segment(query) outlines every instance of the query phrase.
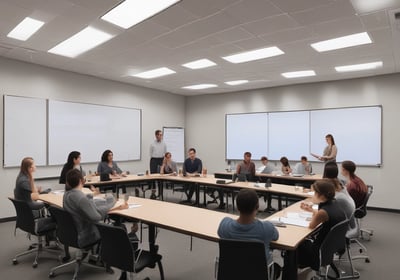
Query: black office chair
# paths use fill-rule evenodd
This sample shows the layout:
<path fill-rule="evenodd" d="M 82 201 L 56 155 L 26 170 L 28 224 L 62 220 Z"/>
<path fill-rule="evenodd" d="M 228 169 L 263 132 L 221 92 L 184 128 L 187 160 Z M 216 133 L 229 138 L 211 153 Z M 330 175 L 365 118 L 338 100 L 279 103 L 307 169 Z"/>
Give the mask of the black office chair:
<path fill-rule="evenodd" d="M 270 265 L 270 274 L 267 264 L 267 260 L 265 252 L 265 246 L 263 242 L 258 240 L 243 240 L 221 239 L 219 241 L 219 256 L 216 263 L 218 267 L 216 268 L 217 274 L 217 280 L 247 279 L 258 280 L 274 279 L 273 274 L 273 265 Z"/>
<path fill-rule="evenodd" d="M 74 259 L 68 262 L 52 268 L 49 273 L 49 277 L 52 278 L 56 276 L 55 272 L 60 269 L 68 266 L 73 264 L 75 265 L 74 274 L 72 279 L 75 280 L 78 278 L 80 267 L 84 259 L 88 256 L 94 245 L 98 244 L 98 241 L 95 241 L 84 248 L 78 245 L 78 232 L 72 217 L 70 213 L 61 208 L 50 206 L 49 210 L 52 216 L 55 220 L 57 225 L 56 230 L 56 234 L 59 241 L 65 246 L 76 248 L 78 249 Z"/>
<path fill-rule="evenodd" d="M 156 264 L 158 265 L 161 280 L 164 280 L 164 274 L 162 264 L 161 262 L 162 256 L 157 253 L 140 249 L 134 250 L 132 243 L 125 230 L 121 227 L 114 226 L 107 224 L 99 224 L 96 225 L 101 235 L 101 252 L 100 252 L 102 261 L 111 267 L 115 267 L 123 271 L 123 273 L 129 272 L 131 273 L 138 273 L 146 268 L 155 268 Z"/>
<path fill-rule="evenodd" d="M 371 185 L 367 185 L 368 189 L 368 191 L 364 199 L 363 203 L 360 207 L 356 209 L 355 214 L 356 222 L 357 220 L 360 230 L 360 236 L 358 236 L 362 239 L 370 240 L 370 239 L 373 234 L 373 230 L 369 229 L 362 228 L 361 223 L 362 218 L 364 218 L 367 214 L 367 206 L 369 199 L 373 192 L 373 186 Z"/>
<path fill-rule="evenodd" d="M 14 265 L 18 264 L 18 257 L 26 255 L 32 253 L 36 253 L 34 261 L 32 265 L 35 269 L 38 265 L 38 258 L 40 253 L 47 248 L 45 248 L 44 239 L 45 236 L 50 234 L 55 231 L 56 225 L 52 219 L 48 217 L 35 217 L 30 206 L 27 202 L 10 198 L 9 199 L 13 204 L 15 208 L 17 217 L 14 233 L 15 236 L 17 227 L 18 228 L 27 233 L 29 238 L 33 235 L 38 238 L 38 242 L 29 246 L 28 250 L 21 253 L 15 256 L 13 260 Z M 39 213 L 39 210 L 33 210 L 36 211 Z"/>
<path fill-rule="evenodd" d="M 320 247 L 319 252 L 319 256 L 320 266 L 316 276 L 312 279 L 327 279 L 331 276 L 328 277 L 330 267 L 335 273 L 335 278 L 340 278 L 340 274 L 338 269 L 334 263 L 334 257 L 336 253 L 340 252 L 344 252 L 346 249 L 346 234 L 349 228 L 349 219 L 340 222 L 333 226 L 323 241 Z"/>

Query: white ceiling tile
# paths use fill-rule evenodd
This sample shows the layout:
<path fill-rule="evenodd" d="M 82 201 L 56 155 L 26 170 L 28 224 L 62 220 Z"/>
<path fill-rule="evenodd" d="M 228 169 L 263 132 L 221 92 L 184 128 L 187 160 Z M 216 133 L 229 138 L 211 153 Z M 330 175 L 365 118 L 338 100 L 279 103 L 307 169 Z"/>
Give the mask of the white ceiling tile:
<path fill-rule="evenodd" d="M 236 27 L 214 34 L 214 36 L 218 38 L 224 42 L 233 42 L 248 39 L 253 37 L 254 36 L 242 28 L 240 27 Z"/>
<path fill-rule="evenodd" d="M 314 37 L 314 36 L 310 28 L 302 27 L 298 27 L 300 28 L 295 28 L 282 31 L 259 37 L 261 38 L 268 43 L 272 45 L 276 45 L 279 46 L 286 43 L 299 41 L 303 41 L 306 39 L 310 39 Z"/>
<path fill-rule="evenodd" d="M 296 21 L 302 25 L 310 25 L 324 22 L 329 21 L 336 20 L 352 16 L 356 13 L 355 12 L 352 6 L 349 2 L 349 0 L 338 0 L 323 6 L 318 6 L 314 8 L 305 11 L 290 13 L 290 14 Z"/>
<path fill-rule="evenodd" d="M 281 10 L 277 8 L 269 2 L 265 0 L 244 0 L 227 8 L 225 12 L 237 20 L 241 23 L 246 23 L 259 20 L 270 16 L 282 14 Z"/>
<path fill-rule="evenodd" d="M 311 9 L 315 9 L 316 7 L 325 5 L 330 3 L 334 1 L 335 0 L 294 0 L 296 1 L 290 0 L 270 0 L 272 3 L 284 11 L 289 13 L 308 10 Z"/>
<path fill-rule="evenodd" d="M 387 12 L 385 11 L 380 11 L 378 12 L 372 13 L 360 16 L 360 18 L 366 29 L 378 29 L 382 28 L 387 27 L 390 25 L 390 21 L 389 21 Z"/>
<path fill-rule="evenodd" d="M 219 13 L 211 16 L 191 23 L 169 33 L 157 39 L 160 43 L 171 48 L 176 48 L 188 44 L 192 42 L 200 39 L 207 36 L 230 28 L 236 24 L 227 14 L 223 13 Z"/>
<path fill-rule="evenodd" d="M 202 1 L 196 0 L 184 0 L 180 2 L 179 1 L 178 5 L 181 6 L 188 11 L 197 16 L 202 17 L 208 16 L 218 12 L 224 9 L 229 6 L 242 1 L 243 0 L 200 0 Z"/>
<path fill-rule="evenodd" d="M 298 26 L 297 22 L 290 17 L 286 14 L 280 14 L 282 15 L 273 16 L 254 22 L 242 25 L 244 29 L 253 34 L 259 36 L 261 35 L 273 33 L 287 29 L 293 28 Z"/>
<path fill-rule="evenodd" d="M 340 20 L 334 20 L 313 25 L 312 24 L 312 29 L 314 33 L 318 36 L 331 37 L 333 38 L 361 32 L 365 31 L 360 19 L 356 16 L 351 16 L 351 17 L 339 19 Z"/>
<path fill-rule="evenodd" d="M 166 27 L 170 29 L 175 29 L 194 21 L 199 18 L 199 17 L 191 13 L 183 8 L 183 7 L 179 5 L 175 5 L 171 7 L 166 11 L 158 14 L 156 17 L 152 18 L 153 21 L 160 25 L 164 25 Z"/>

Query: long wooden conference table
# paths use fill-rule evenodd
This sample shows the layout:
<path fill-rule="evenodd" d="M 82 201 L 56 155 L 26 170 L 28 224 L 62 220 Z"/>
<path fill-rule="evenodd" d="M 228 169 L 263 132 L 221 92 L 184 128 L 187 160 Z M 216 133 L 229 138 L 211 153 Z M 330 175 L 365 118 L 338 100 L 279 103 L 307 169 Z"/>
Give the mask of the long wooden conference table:
<path fill-rule="evenodd" d="M 310 187 L 312 183 L 323 178 L 321 174 L 312 174 L 308 175 L 296 174 L 284 175 L 277 173 L 268 174 L 262 173 L 256 173 L 255 176 L 260 182 L 266 182 L 267 179 L 270 179 L 272 183 L 284 184 L 287 185 L 299 185 L 307 187 Z M 214 173 L 215 177 L 219 178 L 230 179 L 234 176 L 234 172 L 225 171 L 227 172 L 218 172 Z"/>
<path fill-rule="evenodd" d="M 87 177 L 86 180 L 85 186 L 89 186 L 91 185 L 102 188 L 103 186 L 136 184 L 145 182 L 149 183 L 155 181 L 159 182 L 161 187 L 159 190 L 161 192 L 160 196 L 163 200 L 163 182 L 171 182 L 183 184 L 191 184 L 195 187 L 196 199 L 195 205 L 200 206 L 200 191 L 201 187 L 208 187 L 221 189 L 225 192 L 230 193 L 238 191 L 243 188 L 249 188 L 254 190 L 259 193 L 270 193 L 278 195 L 300 198 L 306 198 L 311 196 L 307 192 L 303 192 L 303 187 L 295 187 L 292 185 L 287 185 L 272 183 L 271 187 L 266 188 L 264 183 L 246 182 L 233 182 L 230 180 L 225 180 L 225 183 L 217 182 L 221 180 L 213 175 L 199 176 L 177 176 L 157 174 L 151 174 L 149 175 L 128 175 L 124 177 L 119 177 L 113 178 L 109 181 L 100 181 L 100 176 L 95 176 Z M 228 206 L 228 201 L 229 197 L 226 195 L 226 203 Z M 281 202 L 279 202 L 279 208 L 281 211 L 282 207 Z M 314 180 L 318 179 L 321 176 L 315 176 Z M 205 203 L 205 192 L 204 194 L 204 205 Z"/>
<path fill-rule="evenodd" d="M 109 213 L 130 219 L 135 219 L 140 221 L 149 225 L 149 241 L 150 249 L 154 248 L 156 243 L 156 227 L 158 227 L 215 242 L 219 240 L 217 233 L 218 226 L 223 217 L 229 216 L 233 218 L 237 217 L 236 215 L 195 207 L 179 204 L 149 199 L 130 196 L 128 202 L 131 208 L 123 210 L 114 210 Z M 297 279 L 297 257 L 296 250 L 299 244 L 308 236 L 313 232 L 309 228 L 286 224 L 285 227 L 277 227 L 279 234 L 279 239 L 271 243 L 271 248 L 284 250 L 284 263 L 282 279 L 287 280 L 293 280 Z M 63 192 L 52 192 L 47 194 L 41 194 L 40 199 L 46 203 L 62 207 Z M 284 216 L 289 212 L 301 212 L 299 203 L 290 206 L 284 210 L 278 212 L 266 219 L 269 220 Z"/>

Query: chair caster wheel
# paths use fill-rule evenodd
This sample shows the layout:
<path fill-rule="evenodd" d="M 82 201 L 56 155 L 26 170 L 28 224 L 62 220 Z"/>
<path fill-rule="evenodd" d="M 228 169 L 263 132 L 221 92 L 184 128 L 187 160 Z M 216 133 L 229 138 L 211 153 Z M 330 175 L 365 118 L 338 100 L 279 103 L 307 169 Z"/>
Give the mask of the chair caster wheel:
<path fill-rule="evenodd" d="M 12 265 L 17 265 L 18 263 L 17 259 L 13 259 L 12 263 L 14 264 Z"/>
<path fill-rule="evenodd" d="M 366 263 L 370 263 L 370 259 L 368 258 L 366 259 L 365 260 Z"/>
<path fill-rule="evenodd" d="M 50 272 L 49 274 L 49 278 L 54 278 L 55 277 L 55 273 L 54 272 Z"/>
<path fill-rule="evenodd" d="M 32 265 L 33 268 L 37 268 L 38 264 L 37 262 L 34 262 Z"/>

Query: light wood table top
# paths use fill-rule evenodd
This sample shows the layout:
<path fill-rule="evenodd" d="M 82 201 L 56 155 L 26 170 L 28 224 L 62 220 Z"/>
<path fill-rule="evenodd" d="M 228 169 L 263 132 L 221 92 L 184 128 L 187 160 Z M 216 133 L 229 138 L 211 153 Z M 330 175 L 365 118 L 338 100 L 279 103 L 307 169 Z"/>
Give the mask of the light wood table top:
<path fill-rule="evenodd" d="M 128 203 L 133 205 L 134 207 L 127 209 L 110 211 L 110 213 L 140 220 L 146 223 L 150 223 L 162 228 L 194 236 L 200 238 L 213 241 L 218 241 L 219 239 L 217 232 L 220 221 L 225 217 L 238 218 L 236 215 L 195 207 L 161 201 L 135 197 L 130 196 Z M 296 226 L 286 225 L 286 227 L 277 227 L 280 236 L 278 240 L 271 243 L 272 248 L 290 250 L 295 250 L 299 244 L 313 231 L 307 228 Z M 63 193 L 50 193 L 39 195 L 40 199 L 49 204 L 62 207 Z M 277 216 L 284 216 L 287 211 L 295 212 L 300 210 L 300 204 L 297 203 L 282 210 L 267 218 L 267 220 Z M 121 200 L 116 203 L 123 203 Z"/>

